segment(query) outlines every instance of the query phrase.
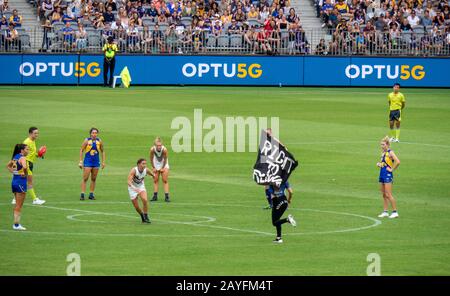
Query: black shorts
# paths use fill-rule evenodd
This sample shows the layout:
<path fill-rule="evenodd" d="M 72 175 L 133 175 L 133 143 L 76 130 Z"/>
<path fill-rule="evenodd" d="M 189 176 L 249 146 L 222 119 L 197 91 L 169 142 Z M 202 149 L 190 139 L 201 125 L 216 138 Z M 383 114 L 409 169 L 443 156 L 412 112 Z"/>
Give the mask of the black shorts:
<path fill-rule="evenodd" d="M 33 169 L 33 162 L 28 161 L 28 168 L 32 173 Z"/>
<path fill-rule="evenodd" d="M 281 218 L 281 217 L 288 207 L 288 202 L 286 196 L 279 196 L 281 197 L 276 197 L 272 199 L 273 204 L 272 209 L 272 222 L 273 224 Z"/>
<path fill-rule="evenodd" d="M 389 121 L 401 121 L 401 114 L 400 110 L 391 110 L 389 114 Z"/>

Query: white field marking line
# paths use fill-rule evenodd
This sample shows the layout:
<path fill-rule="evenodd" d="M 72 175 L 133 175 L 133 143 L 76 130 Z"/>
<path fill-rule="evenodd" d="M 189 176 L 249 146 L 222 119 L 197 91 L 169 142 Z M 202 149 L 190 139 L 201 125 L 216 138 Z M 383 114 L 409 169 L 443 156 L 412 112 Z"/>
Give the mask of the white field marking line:
<path fill-rule="evenodd" d="M 175 221 L 167 220 L 152 218 L 152 221 L 156 221 L 165 222 L 171 224 L 190 224 L 188 225 L 194 224 L 207 223 L 216 221 L 216 218 L 212 217 L 204 216 L 199 216 L 183 214 L 171 213 L 158 213 L 155 215 L 177 216 L 181 216 L 199 218 L 207 218 L 204 221 L 186 222 Z M 66 216 L 67 219 L 75 221 L 88 222 L 104 223 L 108 223 L 110 222 L 103 221 L 91 220 L 77 219 L 76 217 L 84 216 L 89 215 L 97 215 L 97 213 L 81 213 L 83 214 L 78 214 L 70 215 Z M 134 215 L 133 216 L 120 213 L 110 213 L 110 214 L 115 216 L 136 219 L 137 217 L 138 216 Z"/>
<path fill-rule="evenodd" d="M 191 225 L 194 226 L 206 227 L 222 229 L 235 231 L 252 233 L 268 235 L 273 235 L 272 233 L 262 232 L 261 231 L 249 230 L 220 226 L 209 225 L 201 224 L 199 223 L 213 222 L 211 221 L 186 222 L 173 221 L 163 220 L 153 219 L 151 220 L 158 221 L 162 221 L 177 224 Z M 93 222 L 108 223 L 103 221 L 89 220 L 84 220 L 73 218 L 77 216 L 91 215 L 86 213 L 85 213 L 83 214 L 79 214 L 67 216 L 67 218 L 70 220 L 88 222 Z M 112 215 L 116 216 L 121 217 L 136 218 L 134 217 L 119 214 L 109 213 L 109 215 Z M 91 214 L 96 216 L 96 213 Z M 215 222 L 215 219 L 211 217 L 212 218 Z"/>
<path fill-rule="evenodd" d="M 253 230 L 249 230 L 227 227 L 221 226 L 207 225 L 199 224 L 197 220 L 197 222 L 185 222 L 165 220 L 161 220 L 168 223 L 188 225 L 204 227 L 208 227 L 212 228 L 223 229 L 242 232 L 251 233 L 270 235 L 274 235 L 271 233 L 264 232 Z M 118 214 L 105 212 L 101 212 L 84 210 L 64 208 L 60 208 L 56 207 L 40 205 L 39 207 L 58 210 L 69 211 L 73 211 L 80 212 L 88 214 L 93 214 L 111 216 L 120 216 L 129 218 L 129 216 L 126 216 Z M 202 216 L 203 218 L 207 218 L 208 220 L 209 221 L 201 221 L 204 222 L 210 222 L 215 221 L 215 218 L 211 217 Z M 197 216 L 197 218 L 200 217 L 200 216 Z M 196 204 L 199 205 L 201 204 Z M 204 204 L 207 205 L 209 204 Z"/>
<path fill-rule="evenodd" d="M 41 205 L 37 207 L 66 211 L 70 211 L 81 212 L 87 215 L 91 214 L 92 215 L 97 215 L 114 216 L 130 218 L 131 216 L 127 215 L 123 215 L 119 213 L 115 213 L 103 212 L 84 210 L 67 208 L 63 208 Z M 212 222 L 216 221 L 217 220 L 213 217 L 203 216 L 198 216 L 182 214 L 169 214 L 163 213 L 160 215 L 165 215 L 186 216 L 198 218 L 204 218 L 208 219 L 206 221 L 186 222 L 175 221 L 167 220 L 159 220 L 167 223 L 180 224 L 185 224 L 190 225 L 194 224 Z M 68 215 L 66 218 L 70 220 L 76 220 L 74 219 L 70 219 Z M 155 220 L 157 219 L 152 219 Z"/>
<path fill-rule="evenodd" d="M 379 220 L 371 217 L 350 213 L 343 212 L 331 211 L 312 209 L 298 209 L 294 208 L 290 210 L 305 211 L 309 211 L 351 216 L 367 219 L 373 221 L 374 223 L 370 225 L 361 227 L 346 229 L 327 231 L 316 232 L 302 233 L 288 233 L 284 235 L 303 235 L 326 234 L 338 233 L 351 232 L 363 230 L 378 226 L 383 223 Z M 262 232 L 250 230 L 246 230 L 226 227 L 209 225 L 196 224 L 185 222 L 180 223 L 195 226 L 199 226 L 223 229 L 230 230 L 247 232 L 259 234 L 264 234 L 273 235 L 266 232 Z M 253 206 L 234 204 L 216 204 L 194 203 L 179 203 L 178 205 L 190 205 L 221 206 L 237 207 L 256 208 L 260 208 L 257 206 Z M 82 212 L 86 212 L 89 214 L 93 214 L 113 215 L 117 215 L 113 213 L 97 212 L 91 211 L 87 211 L 75 209 L 68 209 L 55 207 L 43 206 L 32 206 L 33 207 L 45 207 L 53 209 L 62 210 L 72 210 Z M 189 235 L 192 236 L 216 237 L 231 236 L 238 236 L 236 235 Z M 119 236 L 122 234 L 95 234 L 98 235 L 115 236 Z M 15 232 L 12 230 L 0 229 L 0 231 L 5 232 Z M 147 236 L 164 236 L 164 235 L 159 235 L 152 234 Z M 123 236 L 133 236 L 133 234 L 126 234 Z M 126 203 L 124 202 L 108 202 L 111 203 Z M 177 237 L 180 235 L 176 235 L 173 237 Z M 37 233 L 44 233 L 42 232 L 34 232 Z M 145 236 L 139 234 L 138 236 Z M 165 235 L 166 237 L 171 235 Z M 53 233 L 56 234 L 61 234 L 59 233 Z"/>

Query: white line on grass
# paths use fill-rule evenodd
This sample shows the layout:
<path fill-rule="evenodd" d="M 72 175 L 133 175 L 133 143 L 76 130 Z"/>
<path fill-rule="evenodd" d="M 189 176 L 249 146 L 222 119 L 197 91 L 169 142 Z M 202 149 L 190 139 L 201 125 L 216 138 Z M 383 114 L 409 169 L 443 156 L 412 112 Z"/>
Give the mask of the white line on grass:
<path fill-rule="evenodd" d="M 211 235 L 203 234 L 177 235 L 163 234 L 149 234 L 119 233 L 115 234 L 107 233 L 78 233 L 56 232 L 26 231 L 27 233 L 57 235 L 100 236 L 109 236 L 118 237 L 122 236 L 129 237 L 221 237 L 242 236 L 235 234 L 215 234 Z M 324 213 L 329 213 L 339 215 L 351 216 L 371 220 L 373 224 L 366 226 L 344 229 L 303 233 L 289 233 L 284 235 L 303 235 L 328 234 L 350 232 L 365 230 L 371 228 L 381 225 L 381 221 L 374 218 L 357 214 L 343 212 L 312 209 L 299 209 L 293 208 L 289 210 L 304 211 L 308 211 Z M 216 218 L 205 216 L 198 216 L 174 213 L 170 214 L 160 213 L 160 215 L 174 215 L 201 218 L 206 218 L 206 221 L 187 222 L 164 220 L 158 220 L 163 222 L 188 225 L 192 226 L 205 227 L 250 233 L 254 235 L 274 235 L 271 233 L 252 230 L 234 228 L 222 226 L 202 224 L 200 223 L 215 222 Z M 57 210 L 81 212 L 83 214 L 68 215 L 67 219 L 74 220 L 99 223 L 104 223 L 103 221 L 91 220 L 81 220 L 74 218 L 85 215 L 96 215 L 117 216 L 131 218 L 131 216 L 118 213 L 101 212 L 67 208 L 63 208 L 50 206 L 30 206 L 40 208 L 45 208 Z M 237 204 L 221 204 L 199 203 L 175 203 L 174 205 L 186 206 L 190 205 L 194 206 L 233 207 L 259 208 L 260 207 Z M 124 204 L 128 202 L 97 202 L 94 204 Z M 0 229 L 0 232 L 15 232 L 14 230 Z M 73 204 L 73 202 L 59 202 L 59 204 Z M 7 203 L 0 203 L 0 205 L 10 205 Z"/>

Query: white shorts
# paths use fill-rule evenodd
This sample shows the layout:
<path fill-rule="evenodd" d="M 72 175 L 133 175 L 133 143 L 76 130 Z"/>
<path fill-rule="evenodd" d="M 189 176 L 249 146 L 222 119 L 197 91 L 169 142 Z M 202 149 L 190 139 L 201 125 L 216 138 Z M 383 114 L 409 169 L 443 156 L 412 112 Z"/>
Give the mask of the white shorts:
<path fill-rule="evenodd" d="M 146 190 L 145 186 L 135 186 L 131 187 L 128 187 L 128 190 L 131 201 L 132 200 L 136 199 L 137 195 L 141 193 L 142 192 L 146 192 Z"/>
<path fill-rule="evenodd" d="M 157 170 L 161 170 L 162 168 L 163 163 L 161 162 L 155 162 L 155 169 Z M 169 164 L 167 160 L 165 167 L 163 168 L 168 169 L 169 169 Z"/>

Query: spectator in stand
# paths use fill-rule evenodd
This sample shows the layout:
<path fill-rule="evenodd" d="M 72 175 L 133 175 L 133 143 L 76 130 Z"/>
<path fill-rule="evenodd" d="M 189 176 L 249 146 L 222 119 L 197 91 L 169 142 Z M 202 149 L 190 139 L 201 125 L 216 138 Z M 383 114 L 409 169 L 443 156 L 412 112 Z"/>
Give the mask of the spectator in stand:
<path fill-rule="evenodd" d="M 3 29 L 7 29 L 8 27 L 8 22 L 5 16 L 3 16 L 0 21 L 0 30 Z"/>
<path fill-rule="evenodd" d="M 7 0 L 6 0 L 6 4 L 5 5 L 5 0 L 0 0 L 0 15 L 2 15 L 4 11 L 7 11 L 9 9 L 7 5 L 8 5 L 8 4 Z"/>
<path fill-rule="evenodd" d="M 41 21 L 43 21 L 49 18 L 52 14 L 54 10 L 53 2 L 50 0 L 44 0 L 41 4 L 41 6 L 38 6 L 38 16 L 40 17 Z"/>
<path fill-rule="evenodd" d="M 120 7 L 119 10 L 119 14 L 118 16 L 120 20 L 122 27 L 126 30 L 128 28 L 129 20 L 126 10 L 122 7 Z"/>
<path fill-rule="evenodd" d="M 115 31 L 116 31 L 121 27 L 123 28 L 121 21 L 118 17 L 111 25 L 111 29 Z M 116 37 L 115 39 L 117 39 Z"/>
<path fill-rule="evenodd" d="M 330 15 L 335 8 L 338 13 L 338 9 L 334 7 L 330 0 L 326 0 L 325 4 L 323 4 L 320 14 L 322 19 L 324 23 L 323 23 L 322 27 L 325 27 L 326 25 L 330 26 L 331 24 L 331 22 L 329 20 Z"/>
<path fill-rule="evenodd" d="M 425 10 L 424 13 L 424 17 L 423 15 L 422 22 L 423 26 L 428 27 L 426 26 L 431 26 L 433 21 L 431 17 L 430 18 L 430 14 L 429 10 Z"/>
<path fill-rule="evenodd" d="M 280 30 L 287 30 L 288 28 L 288 24 L 289 24 L 287 20 L 285 15 L 282 15 L 281 19 L 278 20 L 277 25 L 277 29 Z"/>
<path fill-rule="evenodd" d="M 227 10 L 225 10 L 223 15 L 221 17 L 221 21 L 223 25 L 224 26 L 229 25 L 227 24 L 231 24 L 232 20 L 232 17 Z"/>
<path fill-rule="evenodd" d="M 432 1 L 428 1 L 427 4 L 427 6 L 425 10 L 428 11 L 431 19 L 434 19 L 435 16 L 437 16 L 437 12 L 435 11 L 433 6 Z"/>
<path fill-rule="evenodd" d="M 61 22 L 63 16 L 61 12 L 61 8 L 59 7 L 54 11 L 53 12 L 51 16 L 51 24 L 55 23 L 56 22 Z"/>
<path fill-rule="evenodd" d="M 117 6 L 114 0 L 107 0 L 105 6 L 106 8 L 111 7 L 112 9 L 112 11 L 117 11 Z"/>
<path fill-rule="evenodd" d="M 437 27 L 444 25 L 445 22 L 444 17 L 442 14 L 439 14 L 434 17 L 432 25 L 435 26 L 439 26 Z"/>
<path fill-rule="evenodd" d="M 228 33 L 229 35 L 236 34 L 240 34 L 241 32 L 241 28 L 237 23 L 236 19 L 232 19 L 231 24 L 228 28 Z"/>
<path fill-rule="evenodd" d="M 82 23 L 84 27 L 91 27 L 92 25 L 92 20 L 88 13 L 84 13 L 82 18 L 78 21 Z"/>
<path fill-rule="evenodd" d="M 107 12 L 105 11 L 107 11 L 105 6 L 103 2 L 100 2 L 100 4 L 99 2 L 95 8 L 96 12 L 98 12 L 103 15 Z"/>
<path fill-rule="evenodd" d="M 65 10 L 64 8 L 63 15 L 61 21 L 65 23 L 69 23 L 70 26 L 70 22 L 75 22 L 75 21 L 74 17 L 69 15 L 66 8 Z"/>
<path fill-rule="evenodd" d="M 113 31 L 111 23 L 105 23 L 105 27 L 102 30 L 102 36 L 103 44 L 107 42 L 109 36 L 114 38 L 114 29 Z M 120 20 L 118 25 L 120 26 Z M 115 23 L 114 23 L 112 24 L 117 24 Z"/>
<path fill-rule="evenodd" d="M 134 21 L 130 21 L 129 26 L 127 29 L 127 45 L 130 51 L 136 51 L 140 50 L 140 47 L 139 32 L 135 25 Z"/>
<path fill-rule="evenodd" d="M 106 10 L 107 10 L 103 15 L 104 21 L 107 23 L 113 23 L 115 19 L 115 16 L 113 12 L 113 7 L 111 6 L 107 6 Z"/>
<path fill-rule="evenodd" d="M 238 22 L 242 22 L 246 21 L 246 16 L 245 14 L 242 10 L 242 8 L 238 8 L 236 11 L 236 13 L 234 15 L 234 19 Z"/>
<path fill-rule="evenodd" d="M 255 7 L 252 4 L 249 11 L 247 14 L 247 19 L 257 19 L 259 14 Z"/>
<path fill-rule="evenodd" d="M 403 32 L 407 32 L 412 30 L 412 28 L 407 19 L 405 18 L 404 18 L 400 26 L 400 30 Z"/>
<path fill-rule="evenodd" d="M 290 8 L 289 11 L 289 13 L 287 17 L 287 21 L 290 23 L 295 23 L 298 19 L 299 21 L 299 17 L 298 17 L 294 8 Z"/>
<path fill-rule="evenodd" d="M 12 14 L 9 19 L 9 24 L 11 24 L 16 28 L 20 28 L 22 25 L 22 16 L 19 15 L 17 9 L 14 9 Z"/>
<path fill-rule="evenodd" d="M 220 23 L 220 20 L 216 19 L 215 21 L 214 19 L 213 25 L 211 29 L 213 35 L 218 36 L 222 34 L 222 27 Z"/>
<path fill-rule="evenodd" d="M 315 54 L 318 55 L 325 55 L 327 53 L 326 50 L 326 46 L 325 41 L 324 39 L 320 39 L 320 41 L 318 45 L 317 44 Z"/>
<path fill-rule="evenodd" d="M 81 23 L 78 23 L 78 29 L 76 33 L 76 48 L 80 51 L 84 50 L 87 46 L 87 33 L 84 27 Z"/>
<path fill-rule="evenodd" d="M 163 40 L 164 36 L 160 29 L 158 24 L 156 24 L 154 29 L 152 33 L 152 35 L 153 45 L 152 43 L 153 48 L 157 49 L 158 50 L 159 48 L 159 52 L 163 52 L 164 50 L 164 44 Z"/>
<path fill-rule="evenodd" d="M 135 12 L 132 14 L 131 21 L 132 19 L 136 27 L 141 27 L 143 26 L 143 22 L 141 18 L 139 18 L 139 14 L 136 12 Z"/>
<path fill-rule="evenodd" d="M 65 50 L 69 51 L 75 48 L 75 32 L 73 28 L 71 28 L 71 26 L 70 22 L 66 22 L 65 25 L 61 30 L 63 33 L 63 43 Z"/>
<path fill-rule="evenodd" d="M 425 32 L 423 37 L 421 38 L 420 43 L 420 49 L 422 52 L 422 54 L 426 55 L 431 51 L 432 47 L 432 41 L 431 37 L 428 32 Z"/>
<path fill-rule="evenodd" d="M 380 14 L 380 15 L 377 19 L 376 17 L 375 25 L 375 29 L 378 31 L 383 31 L 383 29 L 387 24 L 385 20 L 384 14 Z"/>
<path fill-rule="evenodd" d="M 152 18 L 156 18 L 157 17 L 159 13 L 155 6 L 154 2 L 152 2 L 150 8 L 146 10 L 146 15 Z M 186 16 L 188 16 L 187 14 Z"/>
<path fill-rule="evenodd" d="M 442 14 L 444 18 L 445 23 L 448 24 L 449 24 L 450 20 L 450 10 L 449 5 L 445 5 L 443 10 L 442 13 Z"/>
<path fill-rule="evenodd" d="M 259 20 L 262 21 L 263 21 L 268 18 L 269 14 L 270 14 L 269 11 L 268 6 L 264 6 L 262 7 L 264 8 L 260 9 L 259 16 Z"/>
<path fill-rule="evenodd" d="M 44 24 L 42 25 L 43 29 L 43 39 L 41 48 L 41 52 L 45 52 L 49 50 L 51 45 L 51 40 L 48 35 L 50 33 L 52 33 L 53 28 L 50 20 L 46 20 Z"/>
<path fill-rule="evenodd" d="M 11 47 L 16 46 L 18 47 L 19 51 L 21 51 L 21 42 L 20 40 L 18 31 L 15 29 L 14 25 L 10 23 L 8 26 L 8 29 L 5 31 L 4 40 L 5 51 L 8 51 Z"/>
<path fill-rule="evenodd" d="M 94 27 L 94 28 L 99 29 L 104 28 L 104 19 L 102 13 L 101 13 L 97 11 L 96 13 L 95 11 L 95 15 L 93 20 L 92 23 Z"/>
<path fill-rule="evenodd" d="M 415 10 L 412 10 L 411 15 L 410 14 L 407 18 L 408 22 L 412 28 L 413 27 L 414 27 L 420 24 L 421 22 L 420 18 L 417 16 Z"/>
<path fill-rule="evenodd" d="M 444 40 L 445 38 L 442 31 L 437 27 L 434 27 L 433 30 L 432 35 L 432 39 L 433 53 L 437 55 L 440 55 L 442 50 L 444 46 Z"/>

